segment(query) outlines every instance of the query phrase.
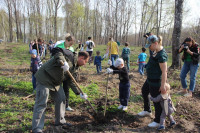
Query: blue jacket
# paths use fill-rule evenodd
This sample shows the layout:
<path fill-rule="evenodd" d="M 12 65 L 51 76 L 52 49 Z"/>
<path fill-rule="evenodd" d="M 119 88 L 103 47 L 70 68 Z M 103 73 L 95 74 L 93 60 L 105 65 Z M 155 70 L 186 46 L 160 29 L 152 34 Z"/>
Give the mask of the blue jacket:
<path fill-rule="evenodd" d="M 138 59 L 139 57 L 139 62 L 145 62 L 147 57 L 147 54 L 142 52 L 142 53 L 139 54 Z"/>
<path fill-rule="evenodd" d="M 100 56 L 95 56 L 94 63 L 94 65 L 100 65 L 102 60 L 105 59 Z"/>

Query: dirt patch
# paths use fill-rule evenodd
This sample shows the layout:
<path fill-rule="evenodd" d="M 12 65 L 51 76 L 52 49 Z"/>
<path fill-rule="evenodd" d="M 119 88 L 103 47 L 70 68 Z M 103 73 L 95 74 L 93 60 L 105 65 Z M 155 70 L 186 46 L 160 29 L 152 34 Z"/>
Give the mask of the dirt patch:
<path fill-rule="evenodd" d="M 78 80 L 78 82 L 83 82 L 87 81 L 88 78 L 83 76 L 80 76 Z"/>
<path fill-rule="evenodd" d="M 5 49 L 3 50 L 7 53 L 13 53 L 13 50 L 11 49 Z"/>

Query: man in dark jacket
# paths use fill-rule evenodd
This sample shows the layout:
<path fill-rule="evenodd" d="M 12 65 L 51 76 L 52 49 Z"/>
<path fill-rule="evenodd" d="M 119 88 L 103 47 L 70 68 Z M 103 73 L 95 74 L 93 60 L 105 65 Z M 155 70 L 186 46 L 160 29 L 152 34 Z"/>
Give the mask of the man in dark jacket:
<path fill-rule="evenodd" d="M 87 95 L 85 94 L 80 94 L 80 93 L 76 85 L 75 84 L 66 72 L 66 71 L 70 71 L 71 72 L 73 76 L 77 74 L 76 73 L 79 67 L 84 65 L 88 62 L 89 56 L 87 52 L 79 52 L 78 57 L 71 52 L 71 51 L 64 49 L 61 50 L 61 51 L 57 53 L 39 69 L 35 75 L 37 81 L 36 92 L 36 96 L 33 114 L 32 127 L 32 129 L 33 133 L 37 133 L 39 132 L 41 133 L 44 126 L 44 112 L 47 106 L 48 97 L 50 93 L 55 102 L 55 125 L 69 125 L 65 120 L 64 116 L 65 114 L 65 104 L 66 100 L 65 95 L 63 88 L 60 88 L 60 84 L 65 80 L 67 80 L 70 87 L 74 92 L 75 94 L 80 95 L 82 99 L 87 99 Z"/>

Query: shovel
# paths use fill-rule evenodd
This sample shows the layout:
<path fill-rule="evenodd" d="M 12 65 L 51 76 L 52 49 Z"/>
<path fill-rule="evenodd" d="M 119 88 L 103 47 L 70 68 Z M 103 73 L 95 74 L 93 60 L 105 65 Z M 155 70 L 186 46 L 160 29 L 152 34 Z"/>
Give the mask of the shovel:
<path fill-rule="evenodd" d="M 105 103 L 104 110 L 104 116 L 105 118 L 106 111 L 107 99 L 108 86 L 109 76 L 109 72 L 107 76 L 106 91 Z"/>
<path fill-rule="evenodd" d="M 71 71 L 67 71 L 68 74 L 73 81 L 74 82 L 81 93 L 84 94 L 79 85 L 74 78 L 70 72 Z M 87 102 L 92 109 L 95 113 L 96 114 L 97 114 L 96 110 L 94 108 L 88 100 L 87 98 L 86 100 Z M 64 64 L 61 60 L 61 64 L 64 65 Z"/>

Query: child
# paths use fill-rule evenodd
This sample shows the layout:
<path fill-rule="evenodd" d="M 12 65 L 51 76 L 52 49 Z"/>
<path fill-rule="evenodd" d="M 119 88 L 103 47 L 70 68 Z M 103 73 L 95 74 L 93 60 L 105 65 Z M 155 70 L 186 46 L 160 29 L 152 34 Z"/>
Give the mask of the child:
<path fill-rule="evenodd" d="M 122 58 L 118 58 L 115 62 L 114 65 L 109 68 L 107 68 L 107 73 L 119 74 L 119 78 L 120 82 L 119 87 L 119 95 L 120 103 L 121 105 L 117 108 L 119 109 L 123 109 L 123 111 L 126 111 L 127 109 L 128 102 L 130 94 L 130 84 L 129 80 L 128 71 L 124 66 L 124 62 Z"/>
<path fill-rule="evenodd" d="M 141 75 L 144 75 L 144 68 L 146 63 L 145 63 L 147 56 L 147 54 L 145 52 L 146 50 L 143 46 L 142 51 L 143 52 L 138 55 L 138 60 L 139 66 L 138 70 Z"/>
<path fill-rule="evenodd" d="M 154 98 L 152 97 L 149 98 L 154 102 L 160 102 L 162 108 L 162 112 L 160 118 L 160 127 L 156 128 L 159 130 L 161 130 L 165 129 L 165 125 L 164 127 L 165 122 L 165 118 L 168 117 L 170 120 L 170 125 L 171 127 L 175 125 L 177 123 L 174 120 L 173 116 L 172 115 L 173 112 L 177 110 L 174 107 L 169 93 L 170 89 L 170 86 L 167 82 L 165 85 L 167 92 L 166 94 L 161 94 Z"/>
<path fill-rule="evenodd" d="M 36 79 L 34 75 L 41 66 L 42 65 L 42 61 L 40 59 L 39 55 L 37 55 L 37 50 L 35 49 L 33 49 L 31 53 L 31 63 L 30 70 L 32 73 L 32 78 L 33 90 L 35 90 L 36 86 Z"/>
<path fill-rule="evenodd" d="M 127 41 L 125 44 L 125 47 L 123 48 L 121 57 L 123 58 L 124 62 L 126 62 L 128 70 L 129 72 L 130 64 L 129 66 L 130 58 L 130 48 L 128 47 L 129 43 Z"/>
<path fill-rule="evenodd" d="M 97 74 L 99 74 L 102 70 L 101 66 L 101 62 L 104 58 L 103 59 L 100 55 L 100 51 L 96 51 L 96 55 L 98 56 L 95 56 L 94 63 L 94 65 L 96 65 Z"/>

